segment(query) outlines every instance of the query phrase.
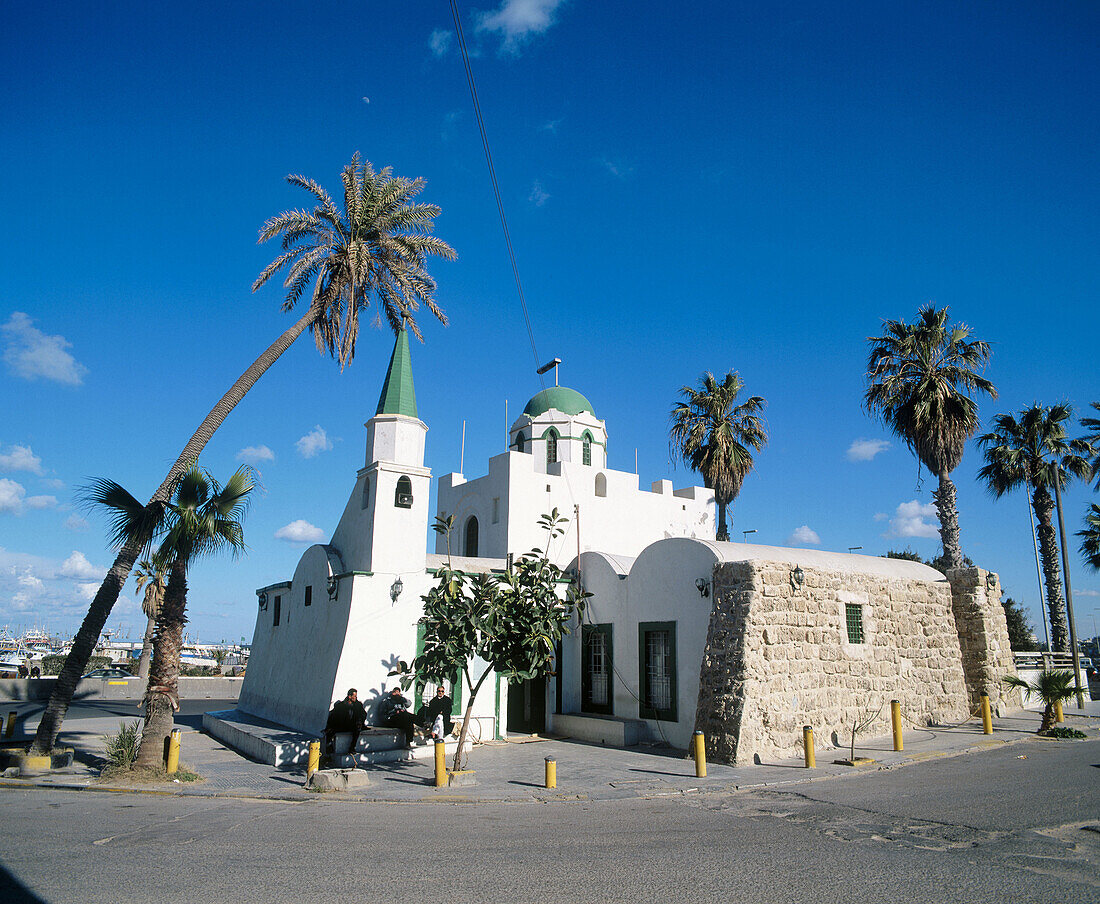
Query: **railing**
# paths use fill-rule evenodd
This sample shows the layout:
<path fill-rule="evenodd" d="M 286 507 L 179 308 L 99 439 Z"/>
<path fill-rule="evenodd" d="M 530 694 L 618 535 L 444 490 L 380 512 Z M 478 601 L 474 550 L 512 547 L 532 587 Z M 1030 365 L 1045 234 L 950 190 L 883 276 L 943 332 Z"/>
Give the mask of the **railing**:
<path fill-rule="evenodd" d="M 1014 664 L 1017 670 L 1064 669 L 1072 671 L 1073 667 L 1073 657 L 1071 653 L 1053 652 L 1020 652 L 1013 654 Z M 1088 656 L 1079 658 L 1081 668 L 1085 669 L 1089 663 Z"/>

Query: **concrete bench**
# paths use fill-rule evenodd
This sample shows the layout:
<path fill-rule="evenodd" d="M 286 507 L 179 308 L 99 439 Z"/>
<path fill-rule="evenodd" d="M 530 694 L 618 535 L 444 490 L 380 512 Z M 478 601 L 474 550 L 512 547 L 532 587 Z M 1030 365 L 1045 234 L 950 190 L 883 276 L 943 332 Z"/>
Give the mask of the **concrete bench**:
<path fill-rule="evenodd" d="M 566 736 L 579 740 L 621 748 L 633 746 L 639 743 L 646 731 L 646 724 L 640 720 L 622 719 L 611 716 L 572 713 L 553 715 L 553 730 L 555 734 Z"/>

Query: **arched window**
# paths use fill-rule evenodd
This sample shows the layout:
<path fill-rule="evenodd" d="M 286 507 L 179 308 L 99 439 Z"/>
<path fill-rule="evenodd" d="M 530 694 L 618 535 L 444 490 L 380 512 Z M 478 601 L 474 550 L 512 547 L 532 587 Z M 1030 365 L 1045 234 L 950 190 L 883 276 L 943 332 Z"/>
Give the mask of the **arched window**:
<path fill-rule="evenodd" d="M 516 443 L 515 447 L 517 452 L 523 453 L 525 451 L 524 444 L 524 436 L 522 433 L 518 433 L 516 437 Z"/>
<path fill-rule="evenodd" d="M 586 430 L 582 437 L 582 464 L 588 466 L 592 465 L 592 443 L 593 439 L 591 434 Z"/>
<path fill-rule="evenodd" d="M 606 497 L 607 493 L 607 484 L 605 474 L 601 472 L 596 475 L 595 480 L 595 495 L 598 497 Z"/>
<path fill-rule="evenodd" d="M 370 480 L 369 477 L 364 479 L 361 501 L 361 508 L 364 509 L 368 508 L 370 496 Z"/>
<path fill-rule="evenodd" d="M 478 553 L 479 525 L 476 517 L 471 516 L 466 523 L 464 543 L 464 555 L 472 557 L 476 557 Z"/>
<path fill-rule="evenodd" d="M 546 442 L 546 458 L 547 466 L 558 461 L 558 433 L 554 428 L 550 428 L 544 435 Z"/>
<path fill-rule="evenodd" d="M 403 476 L 398 479 L 395 494 L 395 507 L 411 508 L 413 504 L 412 488 L 410 477 Z"/>

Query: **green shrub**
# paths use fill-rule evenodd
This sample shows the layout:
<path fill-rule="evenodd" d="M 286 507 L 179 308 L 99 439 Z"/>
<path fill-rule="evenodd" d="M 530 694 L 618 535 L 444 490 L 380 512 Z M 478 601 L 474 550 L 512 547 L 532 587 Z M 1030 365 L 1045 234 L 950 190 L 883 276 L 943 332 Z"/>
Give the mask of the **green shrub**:
<path fill-rule="evenodd" d="M 221 675 L 220 669 L 216 667 L 202 666 L 181 666 L 180 673 L 180 677 L 216 677 Z"/>
<path fill-rule="evenodd" d="M 67 657 L 61 654 L 50 654 L 43 657 L 40 665 L 43 676 L 54 676 L 58 675 Z M 91 656 L 84 672 L 99 668 L 105 668 L 111 666 L 111 660 L 105 656 Z"/>
<path fill-rule="evenodd" d="M 129 770 L 136 758 L 140 741 L 140 721 L 135 721 L 131 723 L 121 723 L 117 735 L 105 735 L 104 739 L 108 760 L 111 767 L 122 770 Z"/>
<path fill-rule="evenodd" d="M 1044 737 L 1062 739 L 1085 739 L 1089 736 L 1079 730 L 1066 727 L 1055 727 L 1042 731 L 1038 733 Z"/>

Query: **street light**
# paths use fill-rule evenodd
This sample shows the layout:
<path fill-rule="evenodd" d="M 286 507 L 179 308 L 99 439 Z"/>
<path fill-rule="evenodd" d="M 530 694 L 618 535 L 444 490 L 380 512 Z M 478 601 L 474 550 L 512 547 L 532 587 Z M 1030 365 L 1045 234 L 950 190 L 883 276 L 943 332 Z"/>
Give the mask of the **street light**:
<path fill-rule="evenodd" d="M 752 529 L 750 530 L 746 530 L 742 531 L 743 537 L 743 542 L 747 542 L 747 535 L 752 534 L 758 533 L 756 529 Z"/>
<path fill-rule="evenodd" d="M 862 550 L 863 548 L 861 545 L 859 546 L 848 547 L 848 551 L 850 554 L 853 553 L 858 550 Z"/>

